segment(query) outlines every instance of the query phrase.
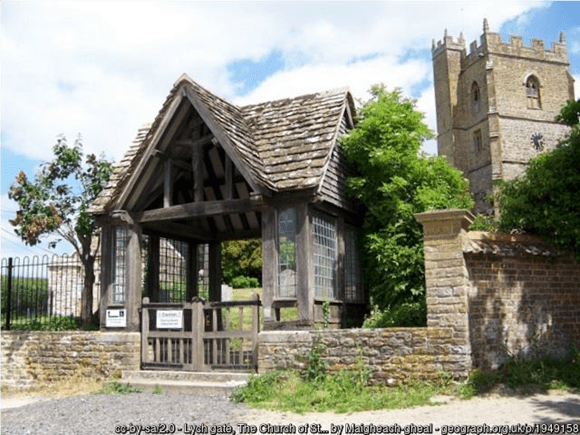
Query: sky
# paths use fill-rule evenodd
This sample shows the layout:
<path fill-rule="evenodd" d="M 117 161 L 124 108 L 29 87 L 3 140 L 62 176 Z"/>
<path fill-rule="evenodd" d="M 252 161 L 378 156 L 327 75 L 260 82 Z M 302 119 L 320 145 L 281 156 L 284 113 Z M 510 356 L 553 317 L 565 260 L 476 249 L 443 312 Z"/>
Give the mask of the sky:
<path fill-rule="evenodd" d="M 49 160 L 58 135 L 65 135 L 71 144 L 80 133 L 85 150 L 118 162 L 126 151 L 140 126 L 153 120 L 174 83 L 182 73 L 186 73 L 204 87 L 235 104 L 244 105 L 348 86 L 355 98 L 363 101 L 369 97 L 368 90 L 373 84 L 384 83 L 389 89 L 400 88 L 404 95 L 417 100 L 417 109 L 425 114 L 425 122 L 435 131 L 436 122 L 431 57 L 432 42 L 442 40 L 445 30 L 456 39 L 462 31 L 467 44 L 480 38 L 485 17 L 492 32 L 499 32 L 507 43 L 511 34 L 523 36 L 524 44 L 530 45 L 530 38 L 544 39 L 547 48 L 565 31 L 571 73 L 575 78 L 576 98 L 580 97 L 580 2 L 445 2 L 441 1 L 403 2 L 301 2 L 121 1 L 37 1 L 1 0 L 0 5 L 1 29 L 1 184 L 1 257 L 52 253 L 45 242 L 30 248 L 21 243 L 8 222 L 18 207 L 7 198 L 8 187 L 21 169 L 32 177 L 41 162 Z M 423 145 L 426 152 L 436 154 L 435 140 Z M 71 248 L 63 242 L 56 252 L 73 252 Z"/>

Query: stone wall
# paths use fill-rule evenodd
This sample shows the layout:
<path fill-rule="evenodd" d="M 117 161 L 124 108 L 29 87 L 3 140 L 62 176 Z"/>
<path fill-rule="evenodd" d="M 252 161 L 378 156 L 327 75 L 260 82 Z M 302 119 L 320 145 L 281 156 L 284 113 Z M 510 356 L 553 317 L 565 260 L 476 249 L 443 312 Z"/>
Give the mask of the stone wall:
<path fill-rule="evenodd" d="M 307 354 L 317 342 L 322 343 L 325 348 L 322 352 L 323 357 L 327 360 L 331 371 L 354 368 L 357 361 L 361 361 L 371 370 L 373 382 L 391 383 L 390 379 L 399 382 L 405 379 L 424 379 L 437 377 L 445 372 L 457 377 L 466 376 L 471 366 L 470 356 L 465 354 L 463 344 L 460 340 L 453 338 L 453 331 L 448 328 L 388 328 L 375 330 L 357 329 L 294 331 L 262 331 L 259 336 L 258 365 L 260 373 L 274 369 L 291 368 L 300 370 L 305 368 L 307 361 Z"/>
<path fill-rule="evenodd" d="M 38 331 L 3 331 L 1 335 L 1 353 L 2 357 L 1 376 L 2 389 L 29 389 L 78 376 L 104 380 L 121 371 L 140 369 L 140 333 L 116 333 L 75 331 L 52 332 Z"/>

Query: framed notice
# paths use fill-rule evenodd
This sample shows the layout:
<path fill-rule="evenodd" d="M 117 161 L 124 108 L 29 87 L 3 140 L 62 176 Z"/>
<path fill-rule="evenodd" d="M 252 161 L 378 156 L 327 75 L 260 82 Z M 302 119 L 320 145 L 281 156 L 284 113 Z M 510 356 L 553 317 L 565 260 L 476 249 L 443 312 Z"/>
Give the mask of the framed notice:
<path fill-rule="evenodd" d="M 110 328 L 118 327 L 122 328 L 126 327 L 126 309 L 112 309 L 106 311 L 106 327 L 112 327 Z"/>
<path fill-rule="evenodd" d="M 183 325 L 183 310 L 158 310 L 156 313 L 156 329 L 182 329 Z"/>

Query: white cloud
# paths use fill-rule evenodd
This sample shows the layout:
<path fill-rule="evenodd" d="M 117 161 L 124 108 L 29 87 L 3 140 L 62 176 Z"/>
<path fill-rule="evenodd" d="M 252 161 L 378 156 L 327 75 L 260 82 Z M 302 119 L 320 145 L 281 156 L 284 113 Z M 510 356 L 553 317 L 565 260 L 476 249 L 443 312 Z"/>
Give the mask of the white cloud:
<path fill-rule="evenodd" d="M 15 152 L 37 159 L 49 159 L 56 135 L 63 133 L 71 138 L 82 132 L 87 151 L 100 152 L 119 160 L 141 124 L 155 116 L 175 80 L 184 72 L 218 94 L 235 101 L 266 100 L 341 86 L 349 86 L 357 98 L 363 97 L 371 84 L 381 82 L 409 90 L 431 76 L 430 55 L 431 39 L 441 39 L 445 28 L 455 37 L 464 29 L 466 41 L 479 38 L 483 17 L 487 16 L 492 30 L 538 4 L 534 2 L 422 2 L 415 4 L 407 2 L 188 2 L 77 1 L 73 2 L 2 2 L 2 123 L 3 145 Z M 229 63 L 242 59 L 258 60 L 275 50 L 282 54 L 286 67 L 264 81 L 248 96 L 236 95 L 237 84 L 232 82 L 227 69 Z"/>

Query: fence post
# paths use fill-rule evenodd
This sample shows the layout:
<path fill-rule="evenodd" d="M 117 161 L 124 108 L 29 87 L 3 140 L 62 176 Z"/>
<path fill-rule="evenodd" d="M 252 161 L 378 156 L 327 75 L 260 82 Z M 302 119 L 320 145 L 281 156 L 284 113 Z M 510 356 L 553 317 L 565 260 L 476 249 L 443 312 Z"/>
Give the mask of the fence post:
<path fill-rule="evenodd" d="M 7 292 L 6 315 L 6 330 L 11 330 L 11 318 L 12 284 L 12 280 L 13 258 L 9 256 L 8 261 L 8 265 L 7 288 Z"/>
<path fill-rule="evenodd" d="M 252 353 L 253 363 L 254 369 L 257 369 L 258 359 L 258 345 L 259 323 L 259 311 L 261 303 L 260 302 L 260 295 L 256 292 L 255 299 L 256 303 L 252 307 Z"/>
<path fill-rule="evenodd" d="M 203 337 L 205 324 L 204 319 L 203 300 L 195 296 L 192 301 L 191 308 L 192 306 L 192 363 L 194 371 L 202 371 L 204 364 L 204 344 Z"/>
<path fill-rule="evenodd" d="M 148 343 L 149 335 L 149 310 L 147 306 L 150 302 L 148 297 L 144 297 L 142 305 L 142 316 L 141 339 L 141 360 L 143 364 L 149 362 L 149 347 Z"/>

